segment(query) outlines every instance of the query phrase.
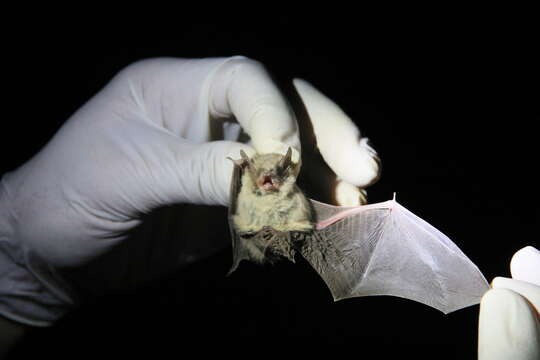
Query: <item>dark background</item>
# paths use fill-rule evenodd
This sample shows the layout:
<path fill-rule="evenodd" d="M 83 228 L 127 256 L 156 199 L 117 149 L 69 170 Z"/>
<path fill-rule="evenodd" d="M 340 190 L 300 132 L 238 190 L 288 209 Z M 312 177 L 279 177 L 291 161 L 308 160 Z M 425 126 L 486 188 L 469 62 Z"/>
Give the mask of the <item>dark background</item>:
<path fill-rule="evenodd" d="M 106 36 L 71 36 L 69 28 L 53 35 L 35 29 L 30 36 L 5 44 L 4 111 L 1 148 L 1 173 L 14 169 L 38 151 L 72 113 L 104 86 L 115 73 L 135 60 L 158 56 L 195 57 L 243 55 L 262 61 L 281 82 L 297 77 L 308 80 L 343 108 L 379 153 L 383 164 L 382 179 L 368 190 L 370 202 L 386 201 L 397 191 L 399 202 L 449 236 L 490 279 L 496 276 L 509 276 L 508 262 L 514 252 L 527 245 L 538 245 L 538 236 L 531 230 L 538 221 L 534 178 L 537 169 L 538 63 L 531 36 L 539 29 L 526 21 L 494 19 L 478 14 L 469 18 L 433 18 L 429 21 L 403 20 L 399 24 L 383 17 L 366 23 L 367 16 L 333 22 L 283 15 L 247 23 L 225 19 L 180 19 L 169 40 L 159 36 L 145 38 L 121 29 Z M 385 351 L 389 347 L 417 351 L 428 349 L 456 358 L 475 358 L 478 305 L 446 315 L 419 303 L 393 297 L 374 297 L 349 299 L 334 303 L 325 285 L 306 264 L 259 267 L 244 263 L 232 277 L 224 277 L 231 263 L 230 247 L 216 254 L 136 291 L 104 297 L 65 318 L 52 328 L 37 330 L 24 340 L 15 353 L 22 358 L 30 354 L 73 355 L 73 351 L 116 352 L 133 355 L 146 348 L 158 353 L 172 351 L 179 356 L 189 349 L 235 352 L 236 347 L 254 344 L 264 349 L 280 348 L 291 340 L 302 349 L 324 344 L 346 344 L 337 348 Z M 228 236 L 224 215 L 216 228 L 216 236 Z M 205 348 L 195 346 L 203 339 Z M 236 335 L 254 338 L 239 340 Z"/>

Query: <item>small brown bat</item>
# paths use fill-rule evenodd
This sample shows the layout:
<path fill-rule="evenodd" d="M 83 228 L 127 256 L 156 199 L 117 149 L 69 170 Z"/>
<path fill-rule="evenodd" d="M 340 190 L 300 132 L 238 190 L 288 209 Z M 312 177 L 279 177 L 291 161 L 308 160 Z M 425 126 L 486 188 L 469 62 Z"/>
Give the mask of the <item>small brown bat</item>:
<path fill-rule="evenodd" d="M 314 212 L 311 204 L 296 184 L 297 165 L 291 160 L 292 152 L 290 147 L 285 157 L 279 154 L 264 154 L 256 155 L 251 159 L 241 150 L 241 160 L 234 160 L 236 173 L 233 177 L 231 205 L 230 209 L 232 225 L 241 244 L 247 250 L 249 259 L 259 263 L 272 262 L 280 258 L 286 258 L 294 262 L 294 255 L 305 235 L 311 234 L 314 229 Z"/>
<path fill-rule="evenodd" d="M 291 161 L 292 151 L 290 147 L 285 157 L 279 154 L 257 154 L 250 158 L 242 151 L 240 160 L 234 160 L 229 217 L 233 246 L 233 263 L 229 274 L 233 272 L 244 258 L 259 263 L 272 263 L 279 259 L 287 259 L 294 262 L 295 253 L 300 253 L 325 281 L 335 300 L 353 297 L 376 295 L 389 295 L 403 297 L 423 303 L 447 313 L 479 302 L 483 294 L 489 287 L 481 272 L 451 240 L 432 226 L 397 203 L 395 199 L 375 204 L 349 207 L 334 206 L 307 199 L 295 183 L 299 165 Z"/>

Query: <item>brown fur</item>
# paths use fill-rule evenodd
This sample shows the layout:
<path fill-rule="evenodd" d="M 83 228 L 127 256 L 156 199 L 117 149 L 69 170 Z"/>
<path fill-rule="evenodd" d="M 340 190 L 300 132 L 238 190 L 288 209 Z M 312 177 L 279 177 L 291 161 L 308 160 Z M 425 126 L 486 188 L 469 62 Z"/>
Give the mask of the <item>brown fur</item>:
<path fill-rule="evenodd" d="M 284 157 L 278 154 L 267 154 L 255 155 L 252 159 L 242 156 L 244 162 L 248 161 L 241 176 L 241 183 L 236 200 L 236 210 L 232 217 L 233 226 L 242 244 L 248 252 L 252 260 L 260 263 L 271 260 L 272 256 L 283 257 L 294 260 L 294 246 L 290 232 L 310 232 L 314 229 L 313 216 L 313 211 L 309 202 L 296 184 L 296 165 L 290 159 L 290 153 Z M 272 178 L 272 182 L 278 186 L 267 191 L 260 186 L 261 180 L 265 176 Z"/>

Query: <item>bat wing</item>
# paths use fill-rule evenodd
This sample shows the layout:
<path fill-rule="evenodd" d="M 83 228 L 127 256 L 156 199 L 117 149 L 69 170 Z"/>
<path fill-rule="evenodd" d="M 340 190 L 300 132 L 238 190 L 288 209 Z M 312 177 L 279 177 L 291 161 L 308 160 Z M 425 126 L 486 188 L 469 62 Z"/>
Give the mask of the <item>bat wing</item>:
<path fill-rule="evenodd" d="M 311 200 L 318 218 L 317 231 L 301 248 L 301 253 L 320 275 L 331 291 L 335 301 L 345 298 L 378 295 L 389 295 L 410 299 L 433 307 L 446 313 L 479 303 L 482 295 L 489 289 L 489 285 L 480 271 L 449 238 L 432 226 L 399 204 L 395 200 L 357 207 L 336 207 Z"/>
<path fill-rule="evenodd" d="M 241 160 L 233 160 L 233 173 L 231 183 L 230 191 L 229 220 L 229 227 L 232 239 L 233 261 L 231 268 L 228 273 L 228 275 L 235 271 L 241 261 L 250 258 L 249 253 L 239 236 L 234 229 L 232 221 L 232 217 L 235 213 L 236 215 L 238 194 L 240 191 L 242 185 L 243 163 Z"/>

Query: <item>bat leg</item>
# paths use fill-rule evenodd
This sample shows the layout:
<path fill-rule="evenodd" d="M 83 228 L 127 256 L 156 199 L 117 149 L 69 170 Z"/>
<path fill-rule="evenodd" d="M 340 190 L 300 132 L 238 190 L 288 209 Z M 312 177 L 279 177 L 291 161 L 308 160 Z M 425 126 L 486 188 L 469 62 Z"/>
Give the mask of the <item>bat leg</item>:
<path fill-rule="evenodd" d="M 286 235 L 286 243 L 288 244 L 289 248 L 288 257 L 287 257 L 291 262 L 296 263 L 295 260 L 295 255 L 296 253 L 293 241 L 293 237 L 292 232 L 287 232 Z"/>
<path fill-rule="evenodd" d="M 258 263 L 268 263 L 273 264 L 285 259 L 295 263 L 295 257 L 296 253 L 300 248 L 307 235 L 306 233 L 295 231 L 279 231 L 265 225 L 260 231 L 254 232 L 248 232 L 238 233 L 242 241 L 243 245 L 249 253 L 249 258 Z"/>
<path fill-rule="evenodd" d="M 258 241 L 260 241 L 266 258 L 269 263 L 276 263 L 284 258 L 294 263 L 295 250 L 292 244 L 291 236 L 290 232 L 284 232 L 276 230 L 268 226 L 264 226 L 258 235 Z"/>

